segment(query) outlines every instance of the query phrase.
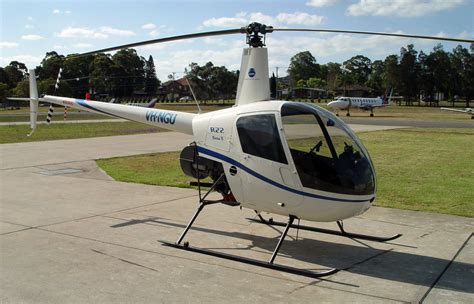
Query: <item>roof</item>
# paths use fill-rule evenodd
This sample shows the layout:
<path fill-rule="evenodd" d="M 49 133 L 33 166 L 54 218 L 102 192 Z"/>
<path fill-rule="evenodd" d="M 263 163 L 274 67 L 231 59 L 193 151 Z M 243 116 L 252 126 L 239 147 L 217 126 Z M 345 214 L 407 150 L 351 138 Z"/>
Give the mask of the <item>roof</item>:
<path fill-rule="evenodd" d="M 162 86 L 164 87 L 168 86 L 172 84 L 177 84 L 181 86 L 187 87 L 188 85 L 188 84 L 185 77 L 175 80 L 170 80 L 163 83 Z M 193 83 L 190 79 L 189 81 L 192 86 L 193 84 Z"/>
<path fill-rule="evenodd" d="M 370 92 L 374 90 L 373 89 L 369 87 L 356 84 L 352 85 L 342 86 L 336 89 L 338 90 L 355 91 L 357 90 Z"/>

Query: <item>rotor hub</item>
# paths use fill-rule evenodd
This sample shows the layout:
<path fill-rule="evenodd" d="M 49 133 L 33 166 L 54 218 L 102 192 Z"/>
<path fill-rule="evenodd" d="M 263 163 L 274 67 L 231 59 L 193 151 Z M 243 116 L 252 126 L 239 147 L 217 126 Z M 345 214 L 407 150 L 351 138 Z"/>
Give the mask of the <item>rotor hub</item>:
<path fill-rule="evenodd" d="M 264 47 L 265 45 L 265 34 L 273 32 L 273 27 L 264 25 L 266 24 L 264 24 L 259 23 L 255 22 L 250 24 L 246 27 L 242 27 L 241 29 L 241 33 L 245 33 L 246 35 L 246 43 L 251 47 Z"/>

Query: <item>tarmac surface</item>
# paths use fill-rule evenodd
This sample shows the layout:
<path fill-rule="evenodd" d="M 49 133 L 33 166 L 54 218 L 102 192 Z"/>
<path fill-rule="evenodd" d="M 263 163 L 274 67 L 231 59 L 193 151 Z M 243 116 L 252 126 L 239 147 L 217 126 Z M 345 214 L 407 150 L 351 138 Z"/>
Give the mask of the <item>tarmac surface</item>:
<path fill-rule="evenodd" d="M 399 118 L 367 117 L 344 117 L 340 116 L 346 123 L 354 125 L 355 124 L 369 125 L 380 126 L 399 126 L 421 128 L 474 128 L 474 120 L 466 119 L 462 120 L 424 119 Z"/>
<path fill-rule="evenodd" d="M 337 268 L 342 270 L 328 278 L 314 279 L 163 246 L 157 240 L 176 241 L 197 207 L 197 191 L 119 182 L 114 181 L 96 166 L 93 160 L 98 158 L 178 150 L 192 141 L 192 137 L 171 132 L 152 134 L 0 145 L 0 303 L 287 303 L 395 303 L 399 302 L 452 303 L 474 303 L 474 222 L 472 218 L 373 207 L 367 213 L 344 222 L 347 231 L 384 236 L 402 232 L 402 238 L 386 243 L 364 241 L 313 232 L 290 230 L 275 263 L 312 270 Z M 250 222 L 245 218 L 255 218 L 253 210 L 214 204 L 205 208 L 186 238 L 193 246 L 257 259 L 264 261 L 269 259 L 282 229 Z M 300 224 L 336 229 L 335 223 L 302 222 Z M 360 131 L 379 129 L 371 126 L 353 126 Z"/>

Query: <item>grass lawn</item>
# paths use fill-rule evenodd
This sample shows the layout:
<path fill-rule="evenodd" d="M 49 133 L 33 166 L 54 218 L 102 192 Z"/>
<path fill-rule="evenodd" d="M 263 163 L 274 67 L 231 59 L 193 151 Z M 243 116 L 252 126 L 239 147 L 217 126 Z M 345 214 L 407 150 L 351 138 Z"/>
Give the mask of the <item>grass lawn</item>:
<path fill-rule="evenodd" d="M 26 135 L 30 133 L 31 128 L 27 125 L 22 125 L 0 126 L 0 144 L 5 143 L 30 142 L 34 141 L 53 140 L 65 139 L 84 138 L 107 136 L 126 135 L 144 133 L 150 133 L 164 131 L 163 129 L 158 128 L 143 124 L 134 122 L 105 122 L 101 123 L 67 124 L 38 125 L 37 129 L 33 135 L 29 137 Z"/>
<path fill-rule="evenodd" d="M 374 205 L 387 207 L 434 212 L 474 217 L 474 129 L 403 129 L 395 130 L 363 133 L 359 134 L 371 154 L 377 173 L 377 198 Z M 98 165 L 116 180 L 166 186 L 189 187 L 189 183 L 192 179 L 184 175 L 181 171 L 179 163 L 179 152 L 165 153 L 97 160 Z"/>
<path fill-rule="evenodd" d="M 362 133 L 360 136 L 372 157 L 377 174 L 377 194 L 376 205 L 403 209 L 427 211 L 473 217 L 474 217 L 474 129 L 407 129 Z"/>
<path fill-rule="evenodd" d="M 164 153 L 150 154 L 128 157 L 121 157 L 106 159 L 101 159 L 96 161 L 98 165 L 116 180 L 130 182 L 154 185 L 169 186 L 185 188 L 191 188 L 190 183 L 194 179 L 185 175 L 181 170 L 179 159 L 180 152 L 168 152 Z"/>

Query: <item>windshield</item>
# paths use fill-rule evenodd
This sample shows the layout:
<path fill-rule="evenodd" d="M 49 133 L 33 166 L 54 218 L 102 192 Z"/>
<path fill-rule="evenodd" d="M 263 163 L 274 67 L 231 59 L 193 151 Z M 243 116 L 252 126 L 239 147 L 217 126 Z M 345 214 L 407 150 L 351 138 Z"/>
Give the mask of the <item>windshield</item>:
<path fill-rule="evenodd" d="M 299 103 L 287 103 L 282 106 L 281 114 L 284 132 L 294 163 L 303 186 L 319 190 L 344 194 L 356 194 L 360 195 L 373 194 L 375 190 L 375 177 L 373 167 L 368 153 L 356 135 L 340 120 L 327 110 L 307 104 Z"/>

